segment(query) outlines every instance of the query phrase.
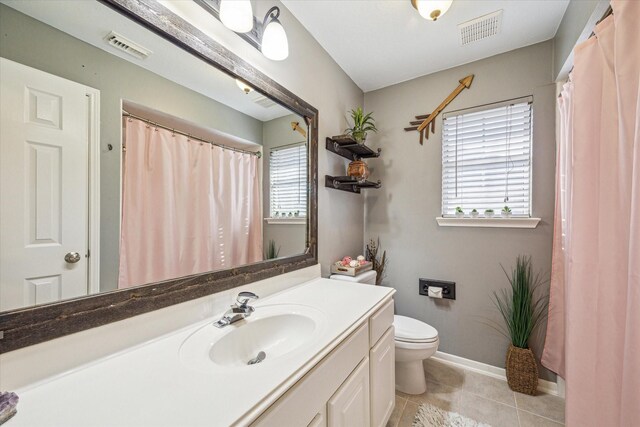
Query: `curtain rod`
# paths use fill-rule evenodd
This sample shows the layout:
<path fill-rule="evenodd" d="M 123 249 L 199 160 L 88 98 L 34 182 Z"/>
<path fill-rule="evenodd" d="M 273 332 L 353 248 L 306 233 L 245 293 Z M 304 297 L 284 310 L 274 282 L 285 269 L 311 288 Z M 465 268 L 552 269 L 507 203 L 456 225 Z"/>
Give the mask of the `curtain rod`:
<path fill-rule="evenodd" d="M 179 134 L 187 137 L 191 139 L 206 143 L 225 149 L 246 154 L 254 155 L 261 159 L 262 155 L 261 151 L 256 151 L 256 152 L 233 147 L 217 143 L 197 137 L 188 133 L 169 127 L 140 116 L 130 113 L 124 109 L 122 112 L 122 116 L 131 117 L 143 121 L 154 127 L 163 129 L 171 131 L 173 133 Z"/>

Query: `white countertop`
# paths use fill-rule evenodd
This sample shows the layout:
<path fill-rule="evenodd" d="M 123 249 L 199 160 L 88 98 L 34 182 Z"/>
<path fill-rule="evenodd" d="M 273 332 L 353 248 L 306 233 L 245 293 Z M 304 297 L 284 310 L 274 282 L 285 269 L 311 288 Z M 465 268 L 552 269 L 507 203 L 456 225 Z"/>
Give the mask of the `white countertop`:
<path fill-rule="evenodd" d="M 313 307 L 326 315 L 326 321 L 318 337 L 291 357 L 271 361 L 269 368 L 216 370 L 205 372 L 186 365 L 180 358 L 180 347 L 188 336 L 217 318 L 198 323 L 24 389 L 19 391 L 18 413 L 5 425 L 9 427 L 66 426 L 136 426 L 212 426 L 245 425 L 251 422 L 373 313 L 392 297 L 395 289 L 323 279 L 318 279 L 294 287 L 257 301 L 254 305 L 258 314 L 261 306 L 272 306 L 276 304 L 299 304 Z"/>

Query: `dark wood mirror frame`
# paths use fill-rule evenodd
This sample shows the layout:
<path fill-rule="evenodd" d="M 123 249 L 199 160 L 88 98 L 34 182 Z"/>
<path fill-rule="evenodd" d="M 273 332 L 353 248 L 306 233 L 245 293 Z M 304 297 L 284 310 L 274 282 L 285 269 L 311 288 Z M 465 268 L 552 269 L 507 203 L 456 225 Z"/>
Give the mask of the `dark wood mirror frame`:
<path fill-rule="evenodd" d="M 134 21 L 231 76 L 244 80 L 254 88 L 290 110 L 304 117 L 309 127 L 308 137 L 309 149 L 309 211 L 307 221 L 307 251 L 303 254 L 291 257 L 264 261 L 232 269 L 205 273 L 108 293 L 93 295 L 56 303 L 0 313 L 0 353 L 4 353 L 148 312 L 317 264 L 317 181 L 318 111 L 313 107 L 259 71 L 248 63 L 154 0 L 99 0 Z"/>

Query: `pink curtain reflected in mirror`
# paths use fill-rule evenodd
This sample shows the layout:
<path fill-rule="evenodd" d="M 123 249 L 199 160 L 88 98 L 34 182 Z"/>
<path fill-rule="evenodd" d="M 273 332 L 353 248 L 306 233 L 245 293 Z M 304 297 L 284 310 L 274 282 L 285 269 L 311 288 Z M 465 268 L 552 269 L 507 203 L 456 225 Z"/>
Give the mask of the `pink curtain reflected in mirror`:
<path fill-rule="evenodd" d="M 640 423 L 640 85 L 640 1 L 613 0 L 613 14 L 595 27 L 595 36 L 576 47 L 573 73 L 570 82 L 564 86 L 559 105 L 561 119 L 557 179 L 556 214 L 550 304 L 546 343 L 542 363 L 566 379 L 566 425 L 571 426 L 634 426 Z"/>
<path fill-rule="evenodd" d="M 119 289 L 216 270 L 226 269 L 262 260 L 262 230 L 258 158 L 254 155 L 237 152 L 194 140 L 161 128 L 157 128 L 137 119 L 127 118 L 125 122 L 126 151 L 123 164 L 123 184 L 119 279 Z"/>

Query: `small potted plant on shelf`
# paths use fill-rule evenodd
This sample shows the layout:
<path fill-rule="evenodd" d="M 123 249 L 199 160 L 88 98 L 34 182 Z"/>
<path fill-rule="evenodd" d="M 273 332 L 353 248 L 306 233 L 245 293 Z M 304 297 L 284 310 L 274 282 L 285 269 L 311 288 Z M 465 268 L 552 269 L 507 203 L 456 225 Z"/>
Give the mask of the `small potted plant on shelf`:
<path fill-rule="evenodd" d="M 492 218 L 494 215 L 494 210 L 492 209 L 486 209 L 484 212 L 484 216 L 488 218 Z"/>
<path fill-rule="evenodd" d="M 294 213 L 294 217 L 299 217 L 299 210 L 296 210 Z"/>
<path fill-rule="evenodd" d="M 474 208 L 470 213 L 471 217 L 473 218 L 477 218 L 479 216 L 479 212 Z"/>
<path fill-rule="evenodd" d="M 351 118 L 353 122 L 352 127 L 346 129 L 347 133 L 352 136 L 354 140 L 360 144 L 364 144 L 367 136 L 367 132 L 377 132 L 377 129 L 375 125 L 375 120 L 372 116 L 372 112 L 365 114 L 364 113 L 361 107 L 351 110 Z"/>
<path fill-rule="evenodd" d="M 515 265 L 510 274 L 503 268 L 509 282 L 510 286 L 498 292 L 494 291 L 492 299 L 504 322 L 504 327 L 497 325 L 493 326 L 510 340 L 506 358 L 506 374 L 509 387 L 514 391 L 531 395 L 536 393 L 538 381 L 538 370 L 535 356 L 528 343 L 533 331 L 541 324 L 548 314 L 548 297 L 537 290 L 545 282 L 539 273 L 533 273 L 531 257 L 518 256 Z"/>
<path fill-rule="evenodd" d="M 455 208 L 455 216 L 458 218 L 464 218 L 465 214 L 461 207 L 459 206 Z"/>
<path fill-rule="evenodd" d="M 511 217 L 512 212 L 510 208 L 509 207 L 505 205 L 501 211 L 501 216 L 507 218 L 507 217 Z"/>

